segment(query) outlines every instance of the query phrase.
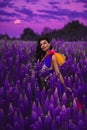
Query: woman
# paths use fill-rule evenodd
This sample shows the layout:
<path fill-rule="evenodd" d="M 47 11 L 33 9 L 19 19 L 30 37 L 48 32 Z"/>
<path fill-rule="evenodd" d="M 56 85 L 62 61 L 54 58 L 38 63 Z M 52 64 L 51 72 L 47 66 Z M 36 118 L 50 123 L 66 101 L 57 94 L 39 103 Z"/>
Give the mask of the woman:
<path fill-rule="evenodd" d="M 67 87 L 65 83 L 62 75 L 60 71 L 59 70 L 58 64 L 57 61 L 55 54 L 55 52 L 56 51 L 52 50 L 52 45 L 50 43 L 49 39 L 45 37 L 41 37 L 43 38 L 40 38 L 37 44 L 36 53 L 36 59 L 37 63 L 41 64 L 40 68 L 38 69 L 39 71 L 38 70 L 37 75 L 39 80 L 40 90 L 42 90 L 45 85 L 46 89 L 50 88 L 49 87 L 49 76 L 55 73 L 58 77 L 65 88 L 71 91 L 71 89 Z M 41 74 L 42 72 L 42 76 Z M 39 77 L 38 75 L 39 73 Z"/>

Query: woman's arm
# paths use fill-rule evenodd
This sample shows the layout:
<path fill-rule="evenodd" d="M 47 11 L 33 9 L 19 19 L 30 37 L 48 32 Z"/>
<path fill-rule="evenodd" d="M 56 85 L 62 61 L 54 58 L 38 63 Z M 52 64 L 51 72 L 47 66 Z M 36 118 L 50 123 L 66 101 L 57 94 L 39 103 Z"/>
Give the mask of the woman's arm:
<path fill-rule="evenodd" d="M 55 55 L 53 55 L 52 58 L 52 65 L 54 70 L 56 74 L 60 79 L 61 83 L 65 86 L 64 80 L 62 75 L 60 71 L 59 70 L 58 66 Z"/>
<path fill-rule="evenodd" d="M 72 90 L 71 89 L 67 87 L 65 83 L 62 75 L 60 71 L 59 70 L 57 62 L 55 55 L 53 55 L 52 58 L 52 66 L 56 74 L 56 76 L 57 74 L 59 78 L 64 87 L 68 89 L 68 90 Z"/>

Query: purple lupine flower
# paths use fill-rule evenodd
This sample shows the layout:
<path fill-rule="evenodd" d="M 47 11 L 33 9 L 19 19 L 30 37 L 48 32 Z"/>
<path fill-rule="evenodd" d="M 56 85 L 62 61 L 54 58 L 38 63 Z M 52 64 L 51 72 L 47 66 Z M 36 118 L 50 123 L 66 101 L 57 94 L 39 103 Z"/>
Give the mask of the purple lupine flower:
<path fill-rule="evenodd" d="M 86 130 L 86 128 L 83 120 L 80 120 L 78 123 L 78 130 Z"/>
<path fill-rule="evenodd" d="M 0 129 L 3 130 L 5 129 L 5 114 L 3 110 L 4 109 L 0 109 Z"/>
<path fill-rule="evenodd" d="M 50 102 L 48 97 L 47 95 L 44 106 L 44 111 L 46 115 L 48 113 L 49 105 Z"/>
<path fill-rule="evenodd" d="M 20 124 L 20 128 L 21 130 L 25 130 L 25 123 L 24 119 L 22 115 L 22 113 L 20 113 L 19 124 Z"/>
<path fill-rule="evenodd" d="M 20 129 L 20 125 L 18 121 L 15 121 L 14 124 L 14 128 L 15 130 L 19 130 Z"/>
<path fill-rule="evenodd" d="M 78 110 L 76 100 L 74 98 L 73 105 L 73 121 L 76 125 L 78 122 Z"/>
<path fill-rule="evenodd" d="M 3 99 L 4 99 L 5 94 L 4 89 L 3 87 L 0 87 L 0 98 Z"/>
<path fill-rule="evenodd" d="M 28 99 L 32 104 L 32 91 L 31 84 L 29 82 L 26 90 L 26 94 Z"/>
<path fill-rule="evenodd" d="M 67 114 L 68 120 L 72 118 L 71 115 L 71 110 L 69 106 L 67 109 Z"/>
<path fill-rule="evenodd" d="M 28 100 L 27 96 L 25 95 L 23 102 L 24 108 L 24 117 L 25 117 L 31 114 L 31 107 Z"/>
<path fill-rule="evenodd" d="M 16 110 L 13 116 L 14 123 L 15 122 L 19 120 L 19 117 L 17 112 Z"/>
<path fill-rule="evenodd" d="M 67 110 L 65 106 L 63 104 L 62 109 L 62 111 L 60 113 L 61 125 L 62 129 L 64 130 L 68 130 L 68 121 Z"/>
<path fill-rule="evenodd" d="M 56 129 L 60 129 L 61 127 L 61 122 L 59 114 L 57 117 L 56 115 L 56 119 L 55 124 Z"/>
<path fill-rule="evenodd" d="M 37 113 L 34 111 L 32 111 L 32 122 L 33 124 L 36 120 L 37 122 L 38 117 Z"/>
<path fill-rule="evenodd" d="M 44 130 L 51 130 L 52 128 L 52 119 L 50 113 L 48 112 L 49 113 L 45 116 L 44 123 Z"/>
<path fill-rule="evenodd" d="M 54 102 L 54 98 L 53 95 L 51 95 L 50 100 L 50 104 L 53 104 L 55 106 Z"/>
<path fill-rule="evenodd" d="M 50 104 L 49 107 L 49 111 L 52 118 L 54 119 L 55 113 L 54 105 L 52 104 Z"/>
<path fill-rule="evenodd" d="M 14 127 L 12 125 L 8 124 L 6 124 L 6 130 L 14 130 Z M 2 128 L 2 130 L 3 130 L 3 129 Z"/>
<path fill-rule="evenodd" d="M 20 80 L 17 80 L 16 83 L 17 87 L 20 92 L 21 88 Z"/>
<path fill-rule="evenodd" d="M 9 123 L 12 125 L 14 121 L 13 117 L 15 112 L 14 108 L 13 107 L 12 103 L 10 103 L 9 108 L 8 117 L 7 118 Z"/>
<path fill-rule="evenodd" d="M 36 129 L 39 130 L 43 130 L 41 117 L 38 117 L 38 121 L 35 122 Z"/>
<path fill-rule="evenodd" d="M 67 101 L 69 98 L 70 104 L 67 108 L 67 103 L 65 99 L 61 102 L 64 95 L 62 90 L 62 86 L 59 80 L 58 81 L 54 75 L 50 76 L 50 87 L 48 91 L 46 93 L 45 86 L 44 84 L 42 92 L 39 92 L 39 89 L 35 89 L 40 87 L 37 81 L 38 77 L 43 76 L 48 73 L 41 72 L 39 71 L 42 64 L 38 63 L 34 69 L 34 60 L 35 60 L 34 56 L 35 52 L 36 44 L 33 44 L 33 42 L 14 41 L 11 43 L 5 41 L 2 44 L 0 40 L 0 97 L 0 108 L 1 112 L 0 115 L 3 111 L 3 116 L 0 116 L 0 124 L 0 128 L 8 130 L 20 129 L 27 130 L 31 129 L 32 130 L 42 129 L 49 128 L 50 130 L 54 130 L 57 129 L 62 130 L 63 126 L 63 121 L 65 126 L 64 129 L 73 130 L 82 129 L 84 130 L 87 126 L 87 121 L 86 123 L 87 117 L 86 109 L 87 107 L 87 84 L 86 86 L 87 81 L 86 77 L 87 73 L 87 57 L 86 50 L 87 42 L 65 42 L 61 40 L 59 41 L 54 40 L 54 48 L 60 52 L 65 54 L 66 56 L 66 63 L 58 69 L 62 70 L 61 71 L 64 77 L 66 84 L 72 88 L 73 92 L 71 93 L 66 92 L 67 96 Z M 75 101 L 76 97 L 77 98 L 81 101 L 82 105 Z M 64 108 L 60 105 L 65 104 Z M 68 119 L 66 121 L 63 119 Z M 64 115 L 63 117 L 62 119 L 62 115 Z M 59 124 L 56 123 L 59 122 Z M 67 114 L 67 118 L 66 117 Z"/>
<path fill-rule="evenodd" d="M 34 94 L 35 98 L 35 99 L 39 99 L 40 101 L 40 92 L 39 87 L 36 87 L 35 90 L 35 96 Z"/>
<path fill-rule="evenodd" d="M 64 91 L 62 98 L 62 104 L 65 105 L 66 105 L 67 97 L 65 92 Z"/>
<path fill-rule="evenodd" d="M 69 121 L 69 130 L 77 130 L 77 126 L 73 123 L 71 119 Z"/>
<path fill-rule="evenodd" d="M 42 109 L 40 102 L 38 104 L 38 116 L 41 116 L 43 112 Z"/>
<path fill-rule="evenodd" d="M 59 115 L 61 111 L 62 107 L 60 105 L 56 107 L 55 110 L 55 117 Z"/>
<path fill-rule="evenodd" d="M 53 95 L 54 101 L 54 105 L 55 107 L 59 105 L 60 101 L 59 100 L 58 92 L 58 88 L 55 88 L 54 94 Z"/>
<path fill-rule="evenodd" d="M 37 112 L 37 108 L 35 100 L 32 105 L 32 110 L 36 112 Z"/>

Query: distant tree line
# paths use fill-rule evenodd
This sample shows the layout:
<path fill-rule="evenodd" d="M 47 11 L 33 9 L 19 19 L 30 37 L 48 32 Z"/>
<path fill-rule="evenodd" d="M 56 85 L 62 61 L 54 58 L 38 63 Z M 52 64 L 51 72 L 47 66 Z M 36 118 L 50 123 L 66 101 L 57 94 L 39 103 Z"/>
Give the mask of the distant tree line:
<path fill-rule="evenodd" d="M 48 27 L 46 27 L 42 30 L 41 34 L 38 34 L 34 32 L 31 28 L 25 28 L 22 33 L 18 39 L 21 40 L 23 40 L 28 41 L 26 40 L 36 41 L 39 37 L 44 36 L 48 37 L 50 39 L 55 38 L 56 40 L 58 39 L 62 39 L 66 41 L 76 41 L 78 40 L 83 41 L 87 41 L 87 26 L 85 26 L 77 20 L 70 22 L 67 24 L 61 29 L 55 29 L 53 30 Z M 10 38 L 7 34 L 0 34 L 0 39 L 4 39 L 11 40 L 9 39 L 14 40 L 18 38 L 12 37 L 14 38 Z"/>

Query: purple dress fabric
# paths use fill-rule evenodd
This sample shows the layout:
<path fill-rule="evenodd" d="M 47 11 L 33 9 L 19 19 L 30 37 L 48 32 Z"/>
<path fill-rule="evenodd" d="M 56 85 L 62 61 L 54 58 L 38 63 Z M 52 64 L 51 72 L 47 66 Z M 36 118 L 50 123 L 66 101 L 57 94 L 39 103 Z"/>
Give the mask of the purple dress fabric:
<path fill-rule="evenodd" d="M 38 79 L 40 90 L 42 90 L 44 86 L 45 87 L 47 91 L 49 87 L 49 81 L 50 75 L 51 77 L 54 73 L 54 72 L 51 68 L 50 70 L 52 58 L 52 54 L 49 54 L 51 55 L 47 55 L 39 64 L 40 64 L 39 70 L 37 75 L 38 77 Z"/>

